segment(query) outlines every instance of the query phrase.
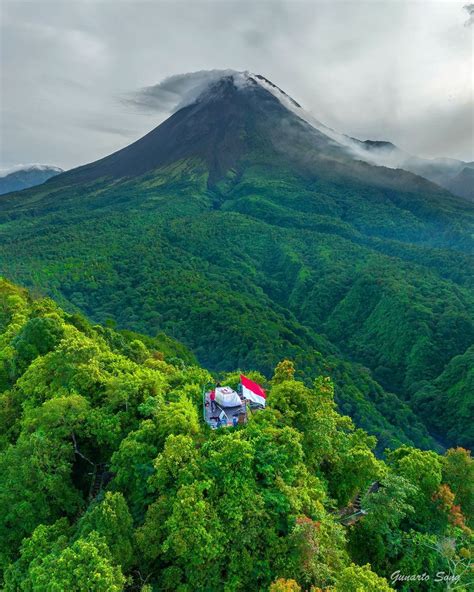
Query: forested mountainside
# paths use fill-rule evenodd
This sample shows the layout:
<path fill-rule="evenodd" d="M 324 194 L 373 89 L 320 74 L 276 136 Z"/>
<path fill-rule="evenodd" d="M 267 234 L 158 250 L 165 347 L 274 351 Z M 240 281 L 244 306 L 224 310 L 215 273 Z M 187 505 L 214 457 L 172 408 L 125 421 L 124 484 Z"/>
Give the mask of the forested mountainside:
<path fill-rule="evenodd" d="M 470 559 L 472 534 L 474 465 L 469 452 L 461 448 L 450 449 L 443 455 L 406 446 L 390 451 L 382 461 L 374 456 L 375 440 L 335 410 L 333 385 L 328 375 L 314 376 L 309 384 L 296 380 L 292 361 L 278 363 L 270 380 L 256 372 L 249 374 L 267 389 L 267 408 L 253 413 L 246 425 L 212 431 L 201 419 L 202 387 L 213 378 L 183 345 L 164 335 L 153 338 L 89 323 L 82 315 L 66 313 L 49 299 L 35 297 L 2 279 L 0 291 L 0 585 L 4 591 L 51 590 L 118 592 L 122 590 L 202 592 L 213 590 L 275 592 L 307 590 L 331 592 L 438 591 L 440 584 L 433 578 L 428 581 L 388 583 L 392 572 L 444 574 L 464 592 L 472 585 L 472 574 L 464 569 Z M 341 516 L 351 512 L 351 502 L 367 512 L 357 521 L 344 521 Z M 224 383 L 236 386 L 239 372 L 220 373 Z"/>
<path fill-rule="evenodd" d="M 118 327 L 152 335 L 162 331 L 190 347 L 202 365 L 212 370 L 255 369 L 270 377 L 277 362 L 286 357 L 295 360 L 299 378 L 308 380 L 317 373 L 328 373 L 335 379 L 338 408 L 380 439 L 379 450 L 404 444 L 437 449 L 426 427 L 442 445 L 473 446 L 472 367 L 467 363 L 474 340 L 473 237 L 474 205 L 409 172 L 373 166 L 353 158 L 343 146 L 290 111 L 276 90 L 256 77 L 242 85 L 228 76 L 136 143 L 104 159 L 55 177 L 39 187 L 0 198 L 0 269 L 6 277 L 56 299 L 68 312 L 80 311 L 95 322 L 115 321 Z M 463 371 L 446 390 L 445 383 L 453 368 Z"/>

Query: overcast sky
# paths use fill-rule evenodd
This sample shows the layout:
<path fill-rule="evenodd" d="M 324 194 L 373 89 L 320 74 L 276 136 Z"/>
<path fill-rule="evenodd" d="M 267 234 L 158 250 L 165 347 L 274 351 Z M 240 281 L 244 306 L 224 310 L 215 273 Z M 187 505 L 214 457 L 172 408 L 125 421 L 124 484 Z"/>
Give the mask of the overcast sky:
<path fill-rule="evenodd" d="M 363 139 L 388 139 L 409 152 L 428 157 L 443 156 L 473 160 L 473 26 L 466 1 L 446 0 L 441 2 L 404 0 L 267 2 L 176 0 L 172 2 L 123 0 L 1 0 L 1 167 L 37 162 L 69 168 L 96 159 L 126 145 L 160 123 L 169 113 L 169 103 L 154 112 L 141 112 L 122 99 L 142 87 L 155 84 L 167 76 L 206 69 L 229 68 L 263 74 L 291 95 L 318 119 L 335 129 Z"/>

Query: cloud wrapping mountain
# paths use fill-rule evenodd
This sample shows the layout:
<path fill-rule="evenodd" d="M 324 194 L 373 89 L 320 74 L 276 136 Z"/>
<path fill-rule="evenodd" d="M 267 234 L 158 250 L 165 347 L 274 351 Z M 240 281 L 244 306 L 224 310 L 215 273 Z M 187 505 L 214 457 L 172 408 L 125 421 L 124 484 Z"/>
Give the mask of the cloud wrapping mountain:
<path fill-rule="evenodd" d="M 125 103 L 130 104 L 140 109 L 152 111 L 172 113 L 196 101 L 200 95 L 208 90 L 210 86 L 225 76 L 233 76 L 235 82 L 245 79 L 244 73 L 239 73 L 233 70 L 217 70 L 205 70 L 175 75 L 166 78 L 157 84 L 137 90 L 128 97 L 124 99 Z"/>
<path fill-rule="evenodd" d="M 368 140 L 362 141 L 330 128 L 317 119 L 284 91 L 264 77 L 247 71 L 241 72 L 228 69 L 193 72 L 172 76 L 155 85 L 140 89 L 125 99 L 126 103 L 144 111 L 173 113 L 196 102 L 212 92 L 219 80 L 230 78 L 237 89 L 256 83 L 270 93 L 289 111 L 331 140 L 353 158 L 375 165 L 396 169 L 405 169 L 436 183 L 462 197 L 472 199 L 472 190 L 465 180 L 470 173 L 461 173 L 473 165 L 454 159 L 424 159 L 407 153 L 390 142 L 377 140 Z"/>
<path fill-rule="evenodd" d="M 18 191 L 38 185 L 43 183 L 52 177 L 59 174 L 64 171 L 59 167 L 41 164 L 33 164 L 23 165 L 22 164 L 0 171 L 0 195 L 15 191 Z"/>

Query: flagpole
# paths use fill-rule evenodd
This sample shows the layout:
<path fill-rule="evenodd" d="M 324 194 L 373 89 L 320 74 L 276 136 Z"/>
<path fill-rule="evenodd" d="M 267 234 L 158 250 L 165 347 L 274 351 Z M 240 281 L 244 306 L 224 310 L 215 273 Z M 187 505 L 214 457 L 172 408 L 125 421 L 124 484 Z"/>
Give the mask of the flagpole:
<path fill-rule="evenodd" d="M 208 382 L 204 384 L 202 394 L 203 417 L 204 422 L 207 423 L 206 410 L 205 403 L 206 399 L 205 398 L 207 390 L 207 388 L 213 383 Z"/>

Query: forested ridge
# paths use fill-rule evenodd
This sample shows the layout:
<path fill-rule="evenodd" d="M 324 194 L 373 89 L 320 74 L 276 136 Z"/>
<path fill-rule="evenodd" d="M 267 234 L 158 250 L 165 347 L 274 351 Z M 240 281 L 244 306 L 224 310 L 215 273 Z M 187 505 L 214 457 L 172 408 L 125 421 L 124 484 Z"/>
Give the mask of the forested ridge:
<path fill-rule="evenodd" d="M 333 382 L 328 371 L 303 382 L 296 378 L 294 362 L 284 359 L 266 376 L 254 371 L 248 374 L 267 389 L 267 409 L 252 413 L 247 425 L 213 431 L 201 420 L 202 386 L 218 378 L 235 388 L 240 372 L 221 372 L 213 378 L 184 346 L 162 333 L 155 338 L 92 323 L 79 314 L 65 312 L 52 300 L 35 296 L 4 280 L 0 281 L 0 586 L 7 591 L 172 591 L 284 591 L 381 592 L 390 590 L 419 591 L 446 589 L 447 584 L 434 581 L 440 572 L 464 592 L 474 583 L 468 565 L 472 556 L 472 522 L 474 515 L 474 463 L 467 449 L 453 448 L 442 455 L 404 445 L 386 452 L 383 459 L 375 457 L 376 440 L 335 409 Z M 341 514 L 357 498 L 367 514 L 350 526 L 341 525 Z M 391 582 L 392 572 L 432 575 L 428 580 Z M 449 368 L 436 386 L 449 379 Z M 369 485 L 377 483 L 376 492 L 368 493 Z"/>

